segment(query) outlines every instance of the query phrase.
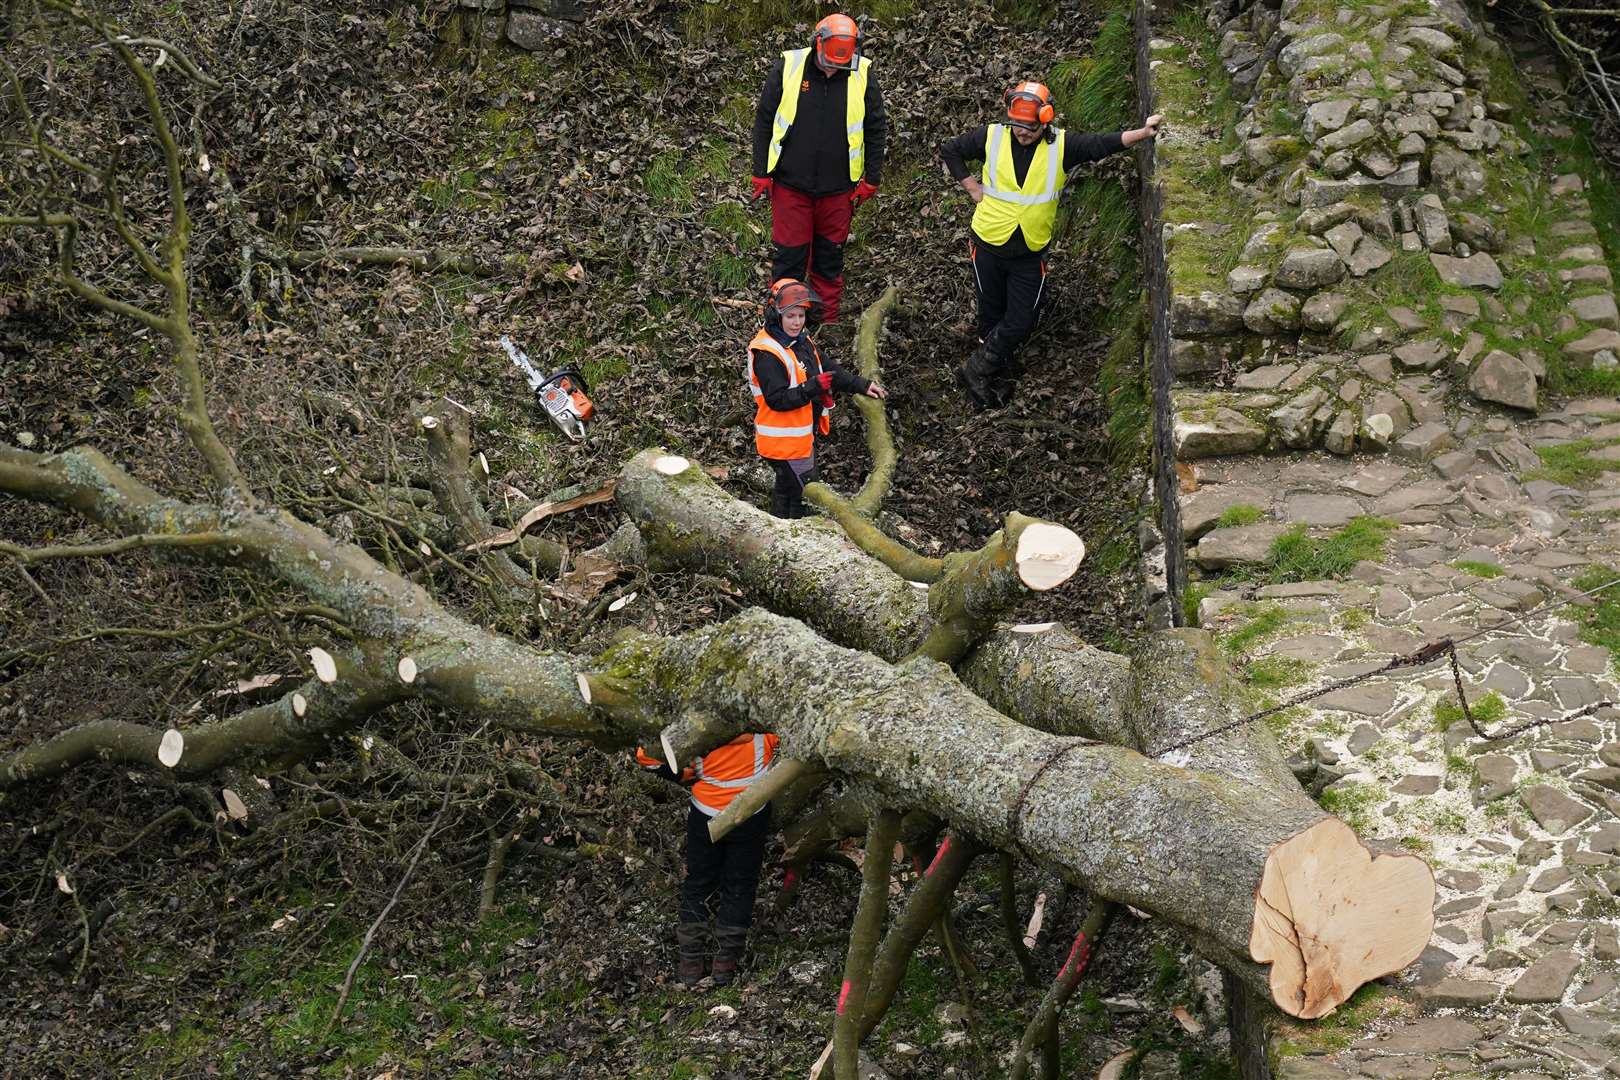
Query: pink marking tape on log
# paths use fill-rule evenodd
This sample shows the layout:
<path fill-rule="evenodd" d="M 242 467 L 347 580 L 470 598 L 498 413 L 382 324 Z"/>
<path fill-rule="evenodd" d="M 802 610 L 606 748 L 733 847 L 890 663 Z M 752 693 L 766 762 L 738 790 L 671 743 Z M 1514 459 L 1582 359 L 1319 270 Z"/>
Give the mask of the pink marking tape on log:
<path fill-rule="evenodd" d="M 851 992 L 851 982 L 847 979 L 843 981 L 836 1011 L 837 1015 L 842 1015 L 845 1010 L 848 998 Z"/>
<path fill-rule="evenodd" d="M 941 859 L 946 853 L 951 843 L 951 839 L 948 835 L 941 843 L 935 855 L 924 874 L 925 878 L 933 873 Z"/>

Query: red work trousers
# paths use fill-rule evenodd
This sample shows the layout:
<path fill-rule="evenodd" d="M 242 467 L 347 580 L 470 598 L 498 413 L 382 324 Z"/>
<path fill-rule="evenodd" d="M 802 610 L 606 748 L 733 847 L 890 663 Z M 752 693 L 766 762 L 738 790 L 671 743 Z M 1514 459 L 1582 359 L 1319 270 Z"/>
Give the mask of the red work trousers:
<path fill-rule="evenodd" d="M 821 318 L 825 324 L 837 321 L 843 282 L 844 247 L 850 232 L 852 209 L 849 192 L 815 197 L 778 182 L 772 186 L 772 237 L 776 250 L 772 268 L 772 280 L 788 277 L 806 280 L 822 300 Z"/>

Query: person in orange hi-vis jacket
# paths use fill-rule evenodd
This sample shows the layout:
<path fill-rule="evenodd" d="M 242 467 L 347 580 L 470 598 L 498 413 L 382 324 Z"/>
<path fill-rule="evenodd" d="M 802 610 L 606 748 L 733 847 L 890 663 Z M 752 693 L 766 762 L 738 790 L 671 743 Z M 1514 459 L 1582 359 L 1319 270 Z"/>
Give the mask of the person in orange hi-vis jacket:
<path fill-rule="evenodd" d="M 780 740 L 773 734 L 746 733 L 713 750 L 677 775 L 666 762 L 637 747 L 636 763 L 664 778 L 692 786 L 686 833 L 686 873 L 681 886 L 676 938 L 678 947 L 677 979 L 683 986 L 693 986 L 703 978 L 710 902 L 715 901 L 715 934 L 717 946 L 711 973 L 716 986 L 732 983 L 745 950 L 770 822 L 768 805 L 716 842 L 709 839 L 708 821 L 725 809 L 736 795 L 760 777 L 775 758 Z"/>

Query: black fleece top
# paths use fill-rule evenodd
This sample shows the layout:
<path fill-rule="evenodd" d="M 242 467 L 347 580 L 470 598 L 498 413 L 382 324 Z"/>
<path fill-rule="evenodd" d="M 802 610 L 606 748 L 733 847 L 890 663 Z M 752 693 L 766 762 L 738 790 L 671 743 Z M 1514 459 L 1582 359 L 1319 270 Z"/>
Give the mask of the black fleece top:
<path fill-rule="evenodd" d="M 797 387 L 790 387 L 788 373 L 782 362 L 775 354 L 762 349 L 751 349 L 755 375 L 768 407 L 779 412 L 787 412 L 802 408 L 806 403 L 813 405 L 813 417 L 819 417 L 821 390 L 814 380 L 823 371 L 831 372 L 834 393 L 864 394 L 871 384 L 869 380 L 822 357 L 818 348 L 806 332 L 790 339 L 779 325 L 766 330 L 776 341 L 789 349 L 804 367 L 807 374 L 806 382 Z"/>
<path fill-rule="evenodd" d="M 1069 174 L 1079 165 L 1100 160 L 1124 148 L 1121 132 L 1101 134 L 1078 132 L 1066 132 L 1062 169 Z M 983 162 L 989 126 L 982 125 L 940 144 L 940 154 L 954 181 L 959 182 L 974 172 L 967 163 L 971 161 Z M 1014 257 L 1032 254 L 1020 227 L 1002 245 L 994 245 L 975 235 L 978 245 L 998 255 Z M 1017 183 L 1023 184 L 1038 143 L 1022 144 L 1008 132 Z M 1056 138 L 1050 126 L 1047 132 L 1049 142 Z"/>
<path fill-rule="evenodd" d="M 776 112 L 782 97 L 783 58 L 778 56 L 761 88 L 753 130 L 753 175 L 772 179 L 814 197 L 851 191 L 855 185 L 850 179 L 846 111 L 849 72 L 836 71 L 830 76 L 821 71 L 812 53 L 806 60 L 795 118 L 785 138 L 775 171 L 767 173 L 768 152 Z M 874 65 L 868 69 L 864 121 L 865 180 L 875 186 L 880 184 L 886 145 L 887 122 Z"/>

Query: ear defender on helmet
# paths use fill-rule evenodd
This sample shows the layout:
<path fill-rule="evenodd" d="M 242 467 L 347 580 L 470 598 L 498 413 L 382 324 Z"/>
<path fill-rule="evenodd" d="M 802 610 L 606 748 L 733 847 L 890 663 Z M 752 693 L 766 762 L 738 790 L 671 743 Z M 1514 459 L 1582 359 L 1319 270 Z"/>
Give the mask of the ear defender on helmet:
<path fill-rule="evenodd" d="M 1055 116 L 1055 109 L 1051 103 L 1051 91 L 1043 84 L 1032 81 L 1022 81 L 1004 95 L 1009 121 L 1017 126 L 1034 128 L 1051 123 Z"/>
<path fill-rule="evenodd" d="M 817 58 L 828 68 L 849 71 L 857 67 L 865 37 L 855 21 L 845 14 L 832 14 L 823 18 L 816 26 L 813 41 Z"/>

